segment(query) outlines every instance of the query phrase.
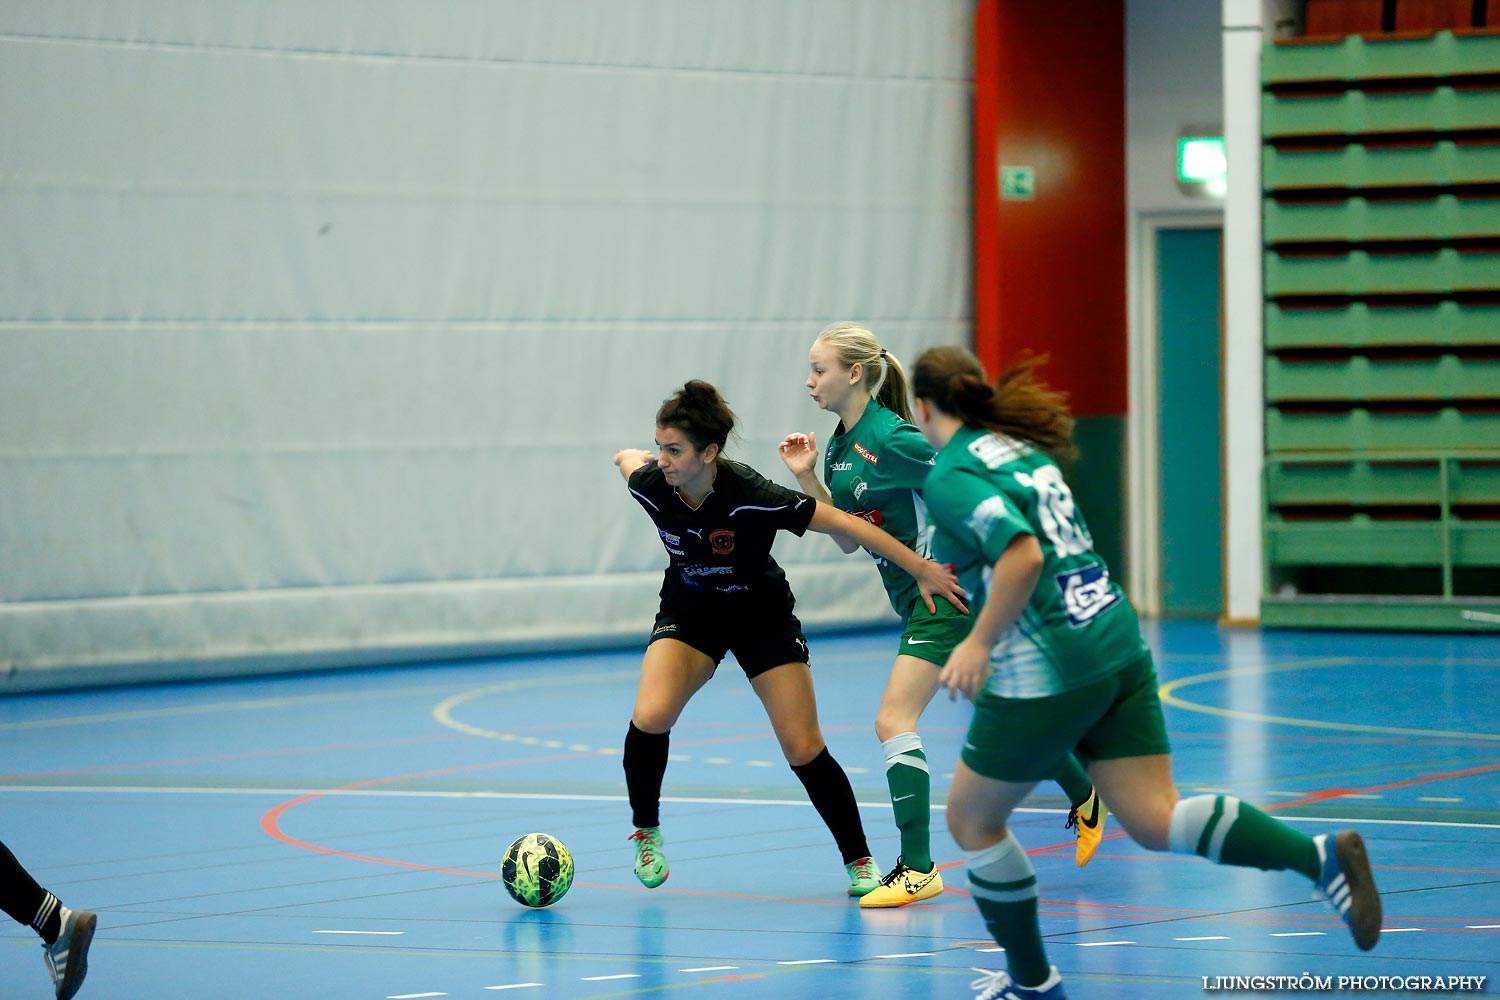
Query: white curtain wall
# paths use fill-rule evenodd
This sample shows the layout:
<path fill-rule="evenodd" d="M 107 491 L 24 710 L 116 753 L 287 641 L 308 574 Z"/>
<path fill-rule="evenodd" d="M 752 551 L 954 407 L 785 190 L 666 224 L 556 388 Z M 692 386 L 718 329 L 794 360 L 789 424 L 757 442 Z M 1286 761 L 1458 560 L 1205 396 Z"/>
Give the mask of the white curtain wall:
<path fill-rule="evenodd" d="M 827 321 L 865 321 L 900 355 L 970 338 L 969 131 L 972 0 L 427 0 L 4 1 L 0 23 L 0 691 L 645 641 L 665 554 L 610 462 L 617 447 L 650 445 L 656 405 L 689 376 L 718 383 L 743 422 L 731 453 L 790 485 L 773 446 L 789 430 L 832 430 L 802 390 L 807 345 Z M 814 535 L 777 544 L 810 626 L 888 618 L 875 569 Z"/>

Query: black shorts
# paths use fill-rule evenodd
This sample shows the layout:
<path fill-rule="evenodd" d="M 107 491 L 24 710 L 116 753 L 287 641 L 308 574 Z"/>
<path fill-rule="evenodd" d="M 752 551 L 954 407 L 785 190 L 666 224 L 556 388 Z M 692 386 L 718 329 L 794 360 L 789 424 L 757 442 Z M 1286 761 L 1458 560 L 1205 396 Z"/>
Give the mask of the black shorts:
<path fill-rule="evenodd" d="M 710 657 L 717 667 L 727 653 L 732 653 L 747 677 L 751 679 L 775 667 L 791 662 L 810 663 L 810 655 L 799 621 L 791 611 L 688 609 L 664 601 L 655 619 L 650 640 L 675 639 Z"/>

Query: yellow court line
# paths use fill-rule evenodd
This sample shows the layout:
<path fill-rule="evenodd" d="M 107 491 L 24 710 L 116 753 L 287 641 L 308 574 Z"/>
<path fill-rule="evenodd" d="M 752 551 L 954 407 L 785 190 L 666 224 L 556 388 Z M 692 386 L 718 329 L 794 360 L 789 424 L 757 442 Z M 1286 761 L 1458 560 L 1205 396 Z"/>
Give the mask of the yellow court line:
<path fill-rule="evenodd" d="M 1160 686 L 1157 692 L 1162 703 L 1187 710 L 1228 718 L 1307 728 L 1386 735 L 1402 735 L 1471 740 L 1500 741 L 1500 734 L 1445 731 L 1324 721 L 1276 716 L 1206 705 L 1177 697 L 1173 692 L 1187 686 L 1258 674 L 1307 669 L 1322 669 L 1340 666 L 1359 666 L 1359 660 L 1342 658 L 1304 661 L 1210 672 L 1179 679 Z"/>

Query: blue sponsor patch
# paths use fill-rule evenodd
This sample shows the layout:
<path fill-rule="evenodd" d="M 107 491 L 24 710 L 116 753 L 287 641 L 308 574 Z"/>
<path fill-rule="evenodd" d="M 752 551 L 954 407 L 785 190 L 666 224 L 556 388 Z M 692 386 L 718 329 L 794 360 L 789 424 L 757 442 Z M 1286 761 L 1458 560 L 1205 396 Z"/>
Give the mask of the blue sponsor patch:
<path fill-rule="evenodd" d="M 1113 589 L 1106 569 L 1102 564 L 1094 563 L 1055 576 L 1055 580 L 1063 600 L 1072 627 L 1081 627 L 1118 602 L 1121 596 L 1119 592 Z"/>

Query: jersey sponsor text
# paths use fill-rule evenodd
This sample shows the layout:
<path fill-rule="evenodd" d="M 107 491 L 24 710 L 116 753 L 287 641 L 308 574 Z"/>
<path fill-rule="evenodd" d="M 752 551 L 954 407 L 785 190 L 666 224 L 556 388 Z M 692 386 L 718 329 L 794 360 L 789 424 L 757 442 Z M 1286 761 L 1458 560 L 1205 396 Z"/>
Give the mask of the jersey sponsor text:
<path fill-rule="evenodd" d="M 1106 568 L 1102 564 L 1094 563 L 1057 575 L 1056 582 L 1063 599 L 1070 623 L 1074 627 L 1081 627 L 1119 601 L 1120 594 L 1112 589 Z"/>

